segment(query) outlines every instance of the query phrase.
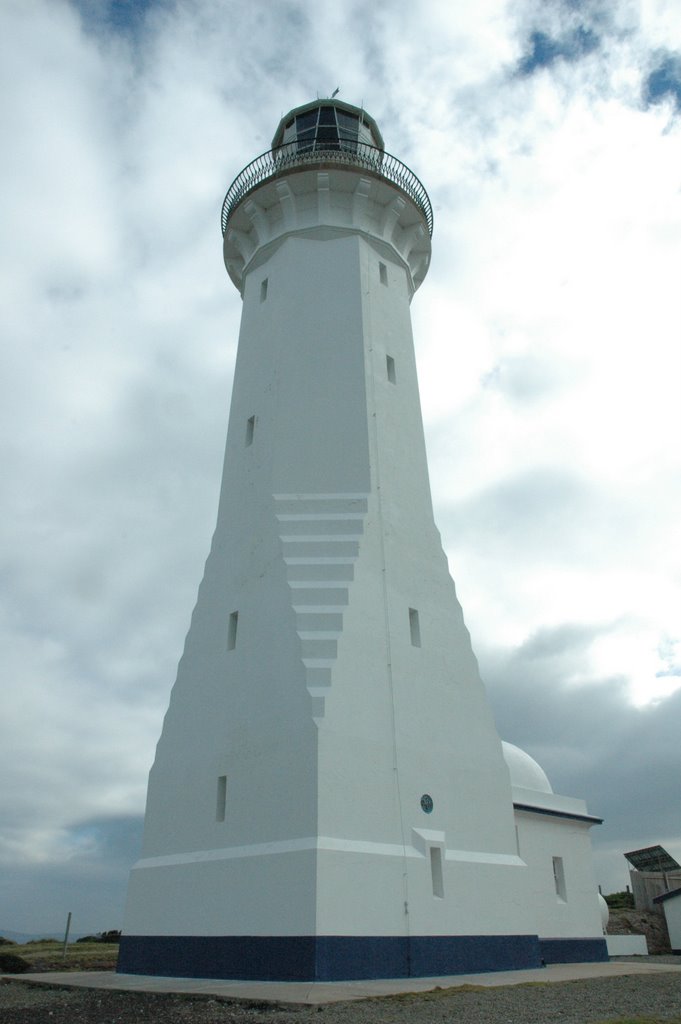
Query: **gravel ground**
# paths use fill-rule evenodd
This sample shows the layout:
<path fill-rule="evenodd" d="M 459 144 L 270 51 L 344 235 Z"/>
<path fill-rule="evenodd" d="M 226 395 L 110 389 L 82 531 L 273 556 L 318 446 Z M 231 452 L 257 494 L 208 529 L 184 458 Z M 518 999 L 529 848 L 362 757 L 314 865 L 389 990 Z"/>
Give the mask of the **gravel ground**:
<path fill-rule="evenodd" d="M 326 1005 L 322 1007 L 291 1007 L 230 1001 L 206 997 L 45 987 L 12 980 L 0 984 L 0 1021 L 4 1024 L 170 1024 L 303 1024 L 313 1020 L 318 1024 L 407 1024 L 440 1024 L 451 1021 L 478 1024 L 585 1024 L 643 1017 L 652 1020 L 681 1022 L 681 974 L 654 973 L 558 983 L 540 983 L 492 988 L 462 988 Z"/>

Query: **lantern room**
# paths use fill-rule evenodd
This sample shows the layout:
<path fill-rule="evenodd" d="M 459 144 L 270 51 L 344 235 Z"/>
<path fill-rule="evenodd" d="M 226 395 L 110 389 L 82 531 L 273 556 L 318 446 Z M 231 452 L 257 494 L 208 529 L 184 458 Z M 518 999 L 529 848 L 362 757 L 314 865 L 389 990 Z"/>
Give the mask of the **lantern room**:
<path fill-rule="evenodd" d="M 272 149 L 294 143 L 298 152 L 307 152 L 317 150 L 345 150 L 356 151 L 358 144 L 384 150 L 383 139 L 374 119 L 361 108 L 333 99 L 321 99 L 294 109 L 283 118 L 278 127 L 272 142 Z"/>

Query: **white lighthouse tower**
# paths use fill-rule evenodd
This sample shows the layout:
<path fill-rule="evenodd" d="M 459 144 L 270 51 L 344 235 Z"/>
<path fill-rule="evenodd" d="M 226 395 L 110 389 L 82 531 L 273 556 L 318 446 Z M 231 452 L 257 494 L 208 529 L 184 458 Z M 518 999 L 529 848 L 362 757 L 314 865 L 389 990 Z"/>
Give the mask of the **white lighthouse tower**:
<path fill-rule="evenodd" d="M 547 959 L 602 959 L 606 954 L 586 832 L 594 821 L 581 801 L 555 796 L 540 768 L 516 748 L 501 748 L 433 517 L 410 321 L 410 301 L 429 268 L 432 213 L 426 190 L 408 168 L 384 151 L 382 135 L 367 112 L 336 100 L 319 100 L 290 112 L 278 126 L 271 149 L 241 172 L 227 194 L 223 211 L 224 263 L 244 302 L 216 530 L 150 777 L 142 857 L 132 870 L 119 964 L 122 972 L 210 977 L 311 980 L 444 974 L 535 966 Z"/>

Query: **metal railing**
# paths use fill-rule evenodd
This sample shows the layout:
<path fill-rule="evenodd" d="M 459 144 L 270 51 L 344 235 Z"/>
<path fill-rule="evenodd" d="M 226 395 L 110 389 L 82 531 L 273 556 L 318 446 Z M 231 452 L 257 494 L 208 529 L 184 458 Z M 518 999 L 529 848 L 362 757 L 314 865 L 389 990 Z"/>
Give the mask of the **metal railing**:
<path fill-rule="evenodd" d="M 424 216 L 431 236 L 433 228 L 433 216 L 431 203 L 423 185 L 410 169 L 395 157 L 375 147 L 352 140 L 341 140 L 334 148 L 312 148 L 301 151 L 299 142 L 289 143 L 260 155 L 242 170 L 229 188 L 222 207 L 221 223 L 223 236 L 232 212 L 248 193 L 261 184 L 296 167 L 324 164 L 341 164 L 349 167 L 365 169 L 394 184 L 409 196 Z"/>

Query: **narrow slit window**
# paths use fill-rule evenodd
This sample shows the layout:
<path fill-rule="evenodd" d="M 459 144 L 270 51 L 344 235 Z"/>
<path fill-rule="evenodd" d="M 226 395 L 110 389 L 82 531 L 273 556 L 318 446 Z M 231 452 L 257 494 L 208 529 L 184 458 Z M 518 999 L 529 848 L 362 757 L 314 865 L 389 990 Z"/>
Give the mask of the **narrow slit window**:
<path fill-rule="evenodd" d="M 255 424 L 255 416 L 250 416 L 247 421 L 245 442 L 246 446 L 252 445 L 254 436 Z"/>
<path fill-rule="evenodd" d="M 228 627 L 227 650 L 234 650 L 236 646 L 238 622 L 238 611 L 233 611 L 229 617 Z"/>
<path fill-rule="evenodd" d="M 387 286 L 388 284 L 387 266 L 383 262 L 379 262 L 379 276 L 381 284 Z"/>
<path fill-rule="evenodd" d="M 444 899 L 444 887 L 442 857 L 442 851 L 440 847 L 430 846 L 430 862 L 432 889 L 433 897 Z"/>
<path fill-rule="evenodd" d="M 393 357 L 387 354 L 386 358 L 386 362 L 387 378 L 390 383 L 396 384 L 396 376 L 395 361 Z"/>
<path fill-rule="evenodd" d="M 267 298 L 268 286 L 268 278 L 266 278 L 261 281 L 260 290 L 260 302 L 265 302 Z"/>
<path fill-rule="evenodd" d="M 563 858 L 559 857 L 553 857 L 553 870 L 555 890 L 559 900 L 566 902 L 567 898 Z"/>
<path fill-rule="evenodd" d="M 227 775 L 220 775 L 217 780 L 216 820 L 219 822 L 224 822 L 226 815 Z"/>
<path fill-rule="evenodd" d="M 412 646 L 419 647 L 421 646 L 421 638 L 420 631 L 419 614 L 416 609 L 410 608 L 409 611 L 409 617 L 410 637 Z"/>

